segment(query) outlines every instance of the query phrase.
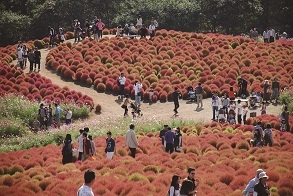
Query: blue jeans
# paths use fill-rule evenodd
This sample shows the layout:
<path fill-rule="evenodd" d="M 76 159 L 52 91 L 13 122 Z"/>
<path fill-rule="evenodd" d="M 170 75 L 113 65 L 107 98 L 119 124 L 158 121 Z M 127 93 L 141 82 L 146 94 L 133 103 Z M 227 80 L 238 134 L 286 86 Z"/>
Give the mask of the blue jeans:
<path fill-rule="evenodd" d="M 140 105 L 141 97 L 142 96 L 135 95 L 135 102 L 136 106 Z"/>

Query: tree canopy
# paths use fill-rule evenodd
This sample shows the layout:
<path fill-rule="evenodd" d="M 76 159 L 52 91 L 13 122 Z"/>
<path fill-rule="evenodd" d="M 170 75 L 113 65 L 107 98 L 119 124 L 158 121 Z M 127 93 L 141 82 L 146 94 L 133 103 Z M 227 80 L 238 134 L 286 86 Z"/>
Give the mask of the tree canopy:
<path fill-rule="evenodd" d="M 136 18 L 141 15 L 145 24 L 148 26 L 153 16 L 159 23 L 159 28 L 171 29 L 185 31 L 208 32 L 215 32 L 227 34 L 235 34 L 248 33 L 250 29 L 256 27 L 260 33 L 268 27 L 272 27 L 276 30 L 281 32 L 285 31 L 291 36 L 293 32 L 293 5 L 290 0 L 248 0 L 244 1 L 234 0 L 183 0 L 179 1 L 173 0 L 130 0 L 126 1 L 114 0 L 82 0 L 14 0 L 0 2 L 0 32 L 1 40 L 0 45 L 14 44 L 19 40 L 24 40 L 41 38 L 48 35 L 47 27 L 51 26 L 55 28 L 62 27 L 66 30 L 72 31 L 71 22 L 76 18 L 80 20 L 82 25 L 86 19 L 92 20 L 96 16 L 104 21 L 108 28 L 116 28 L 119 24 L 123 25 L 127 23 L 136 23 Z"/>

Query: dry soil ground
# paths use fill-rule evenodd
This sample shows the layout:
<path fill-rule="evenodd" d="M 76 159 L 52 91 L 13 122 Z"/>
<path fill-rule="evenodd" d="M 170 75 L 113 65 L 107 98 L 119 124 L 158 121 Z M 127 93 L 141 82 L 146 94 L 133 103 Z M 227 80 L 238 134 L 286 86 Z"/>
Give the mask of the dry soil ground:
<path fill-rule="evenodd" d="M 48 53 L 51 49 L 40 49 L 42 57 L 41 62 L 41 70 L 39 73 L 43 76 L 50 79 L 53 83 L 62 87 L 67 86 L 71 90 L 79 91 L 93 98 L 95 104 L 102 104 L 102 112 L 98 115 L 92 112 L 90 116 L 90 120 L 97 119 L 101 117 L 117 116 L 118 117 L 123 115 L 123 110 L 120 106 L 122 101 L 118 101 L 117 97 L 111 94 L 99 93 L 92 88 L 84 87 L 74 83 L 73 81 L 65 81 L 58 75 L 52 70 L 48 70 L 45 66 L 45 60 Z M 204 99 L 203 102 L 204 107 L 200 109 L 197 109 L 197 105 L 194 103 L 189 103 L 185 100 L 180 100 L 180 108 L 178 109 L 179 113 L 177 118 L 190 120 L 207 122 L 211 122 L 212 114 L 211 99 Z M 173 110 L 174 106 L 173 102 L 167 102 L 163 103 L 157 102 L 151 104 L 147 102 L 142 103 L 141 110 L 142 108 L 143 117 L 154 117 L 157 119 L 165 120 L 169 119 L 174 118 L 173 114 Z M 278 115 L 281 111 L 279 106 L 275 106 L 271 104 L 267 106 L 267 114 L 273 114 Z M 254 109 L 257 113 L 257 115 L 260 115 L 260 108 Z M 27 66 L 24 73 L 29 73 L 29 66 Z M 73 43 L 73 40 L 66 40 L 69 41 Z"/>

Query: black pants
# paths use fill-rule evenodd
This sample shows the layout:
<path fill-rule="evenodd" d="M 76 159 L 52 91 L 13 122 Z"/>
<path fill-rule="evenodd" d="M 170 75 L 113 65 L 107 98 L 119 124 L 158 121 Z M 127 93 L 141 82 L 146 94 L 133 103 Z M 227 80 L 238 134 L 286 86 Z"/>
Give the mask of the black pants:
<path fill-rule="evenodd" d="M 269 41 L 270 43 L 274 42 L 274 37 L 272 36 L 270 36 Z"/>
<path fill-rule="evenodd" d="M 98 38 L 102 38 L 102 30 L 98 30 Z"/>
<path fill-rule="evenodd" d="M 132 157 L 135 158 L 136 150 L 136 148 L 131 148 L 129 147 L 130 152 Z"/>
<path fill-rule="evenodd" d="M 246 115 L 243 115 L 243 123 L 246 124 Z"/>
<path fill-rule="evenodd" d="M 174 101 L 174 112 L 178 113 L 176 112 L 179 112 L 177 110 L 179 107 L 179 102 L 178 101 Z"/>
<path fill-rule="evenodd" d="M 125 107 L 124 108 L 124 115 L 125 117 L 128 113 L 128 109 L 127 106 Z"/>
<path fill-rule="evenodd" d="M 174 144 L 172 143 L 166 143 L 166 147 L 165 151 L 168 152 L 170 152 L 170 154 L 174 152 Z"/>
<path fill-rule="evenodd" d="M 29 61 L 30 63 L 30 71 L 33 71 L 33 67 L 34 61 Z"/>
<path fill-rule="evenodd" d="M 240 124 L 242 123 L 242 115 L 237 115 L 237 119 L 239 125 Z"/>
<path fill-rule="evenodd" d="M 124 89 L 125 85 L 119 85 L 119 95 L 124 95 Z"/>
<path fill-rule="evenodd" d="M 83 152 L 79 152 L 78 159 L 79 160 L 83 159 L 82 158 L 82 156 Z"/>

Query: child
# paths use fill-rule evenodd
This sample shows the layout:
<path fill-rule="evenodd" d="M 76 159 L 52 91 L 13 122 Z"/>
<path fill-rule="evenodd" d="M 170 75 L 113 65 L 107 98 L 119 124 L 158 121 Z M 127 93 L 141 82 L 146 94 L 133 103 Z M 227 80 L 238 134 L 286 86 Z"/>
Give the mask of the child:
<path fill-rule="evenodd" d="M 124 117 L 128 116 L 128 104 L 132 103 L 131 102 L 128 97 L 128 95 L 125 95 L 125 98 L 123 103 L 121 107 L 124 109 Z"/>
<path fill-rule="evenodd" d="M 154 96 L 154 91 L 153 87 L 150 87 L 149 96 L 150 101 L 152 102 L 153 94 Z"/>
<path fill-rule="evenodd" d="M 243 111 L 242 109 L 243 115 L 243 123 L 246 124 L 246 117 L 248 112 L 247 107 L 246 105 L 241 106 L 243 107 Z"/>

